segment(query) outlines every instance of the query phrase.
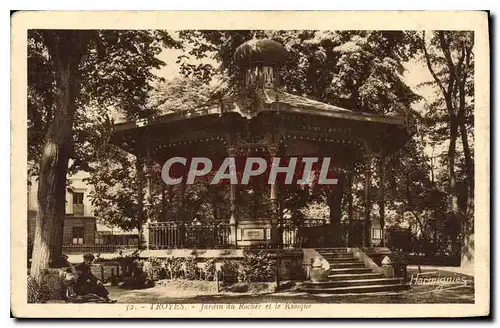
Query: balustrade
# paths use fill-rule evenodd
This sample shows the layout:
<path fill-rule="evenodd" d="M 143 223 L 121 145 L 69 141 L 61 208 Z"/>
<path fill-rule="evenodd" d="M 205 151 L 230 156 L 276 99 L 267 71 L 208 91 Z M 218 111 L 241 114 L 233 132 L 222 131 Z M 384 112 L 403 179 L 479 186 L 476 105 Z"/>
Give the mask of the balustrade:
<path fill-rule="evenodd" d="M 226 248 L 235 246 L 231 238 L 231 229 L 235 225 L 228 223 L 209 223 L 205 224 L 195 223 L 179 223 L 171 222 L 152 222 L 147 224 L 148 234 L 148 243 L 149 249 L 197 248 L 201 249 Z M 360 226 L 354 222 L 347 224 L 331 224 L 324 220 L 308 220 L 298 223 L 287 220 L 278 224 L 278 228 L 281 234 L 282 248 L 321 247 L 339 247 L 352 246 L 360 241 L 361 236 L 355 237 L 356 233 L 361 233 Z"/>

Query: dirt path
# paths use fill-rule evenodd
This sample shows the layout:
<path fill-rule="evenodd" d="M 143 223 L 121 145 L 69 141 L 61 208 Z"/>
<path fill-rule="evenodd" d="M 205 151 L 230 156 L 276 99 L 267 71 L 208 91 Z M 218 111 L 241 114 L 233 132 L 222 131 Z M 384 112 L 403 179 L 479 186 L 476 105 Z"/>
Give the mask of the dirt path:
<path fill-rule="evenodd" d="M 311 294 L 288 291 L 273 293 L 261 293 L 257 294 L 243 293 L 217 292 L 215 282 L 177 281 L 170 281 L 160 282 L 156 287 L 140 290 L 122 290 L 115 287 L 109 287 L 112 298 L 116 299 L 118 303 L 141 303 L 151 306 L 158 304 L 184 304 L 203 303 L 207 304 L 214 303 L 258 303 L 279 302 L 287 304 L 300 303 L 404 303 L 417 304 L 440 303 L 474 303 L 474 282 L 472 277 L 464 276 L 468 283 L 463 286 L 448 286 L 453 288 L 438 290 L 435 285 L 412 285 L 410 290 L 399 293 L 382 293 L 338 295 L 326 294 Z M 462 277 L 462 275 L 451 272 L 438 270 L 438 276 L 443 277 Z"/>

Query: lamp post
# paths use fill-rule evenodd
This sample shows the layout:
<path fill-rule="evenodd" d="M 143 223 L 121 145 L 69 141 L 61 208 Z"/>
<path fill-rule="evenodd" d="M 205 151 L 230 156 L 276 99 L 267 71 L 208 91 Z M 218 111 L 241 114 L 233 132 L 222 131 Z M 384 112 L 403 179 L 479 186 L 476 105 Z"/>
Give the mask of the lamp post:
<path fill-rule="evenodd" d="M 371 225 L 371 245 L 374 246 L 380 246 L 382 245 L 383 235 L 383 230 L 381 227 L 379 220 L 374 219 L 376 220 L 372 220 Z"/>

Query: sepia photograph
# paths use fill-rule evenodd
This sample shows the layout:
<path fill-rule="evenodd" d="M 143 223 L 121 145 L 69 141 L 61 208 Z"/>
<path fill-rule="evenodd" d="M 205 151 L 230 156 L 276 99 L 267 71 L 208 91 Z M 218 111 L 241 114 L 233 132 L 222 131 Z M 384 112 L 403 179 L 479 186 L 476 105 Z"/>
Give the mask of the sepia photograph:
<path fill-rule="evenodd" d="M 380 23 L 394 16 L 384 12 L 369 17 L 373 24 L 290 24 L 295 16 L 278 16 L 276 13 L 255 13 L 254 23 L 276 14 L 275 24 L 253 24 L 254 28 L 225 24 L 232 16 L 236 21 L 246 13 L 226 12 L 219 23 L 227 28 L 204 26 L 193 13 L 182 13 L 192 21 L 188 29 L 185 24 L 140 25 L 126 28 L 129 18 L 148 23 L 147 18 L 128 13 L 117 27 L 62 24 L 63 11 L 50 24 L 37 25 L 24 14 L 50 22 L 49 13 L 21 13 L 13 26 L 13 50 L 18 52 L 19 71 L 13 69 L 13 155 L 12 298 L 19 298 L 12 313 L 24 316 L 67 317 L 75 306 L 82 316 L 232 317 L 245 312 L 246 317 L 375 317 L 489 315 L 489 48 L 488 48 L 488 15 L 484 12 L 461 13 L 472 17 L 464 27 L 453 19 L 455 12 L 443 13 L 449 28 L 424 26 L 428 12 L 419 12 L 420 27 Z M 393 305 L 428 306 L 419 314 L 392 310 Z M 205 14 L 217 22 L 216 12 Z M 360 314 L 363 305 L 374 309 Z"/>

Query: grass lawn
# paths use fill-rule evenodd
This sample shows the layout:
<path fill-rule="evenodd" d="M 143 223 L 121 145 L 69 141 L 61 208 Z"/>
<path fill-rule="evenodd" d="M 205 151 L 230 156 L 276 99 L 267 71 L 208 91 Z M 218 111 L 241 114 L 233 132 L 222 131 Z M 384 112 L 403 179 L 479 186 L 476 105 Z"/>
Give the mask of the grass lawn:
<path fill-rule="evenodd" d="M 312 303 L 415 303 L 419 304 L 434 303 L 474 303 L 474 280 L 472 276 L 441 270 L 427 270 L 422 270 L 423 278 L 430 278 L 435 277 L 459 280 L 462 284 L 445 285 L 441 291 L 437 290 L 435 285 L 412 284 L 411 289 L 400 293 L 382 293 L 338 295 L 326 294 L 314 294 L 300 293 L 293 290 L 272 293 L 265 289 L 258 292 L 234 293 L 223 291 L 217 292 L 215 282 L 175 281 L 166 281 L 160 282 L 154 287 L 141 290 L 124 290 L 114 287 L 108 287 L 111 298 L 115 299 L 120 303 L 241 303 L 250 302 L 254 303 L 263 302 Z M 409 277 L 418 273 L 415 268 L 408 272 Z M 466 281 L 464 285 L 462 278 Z"/>

